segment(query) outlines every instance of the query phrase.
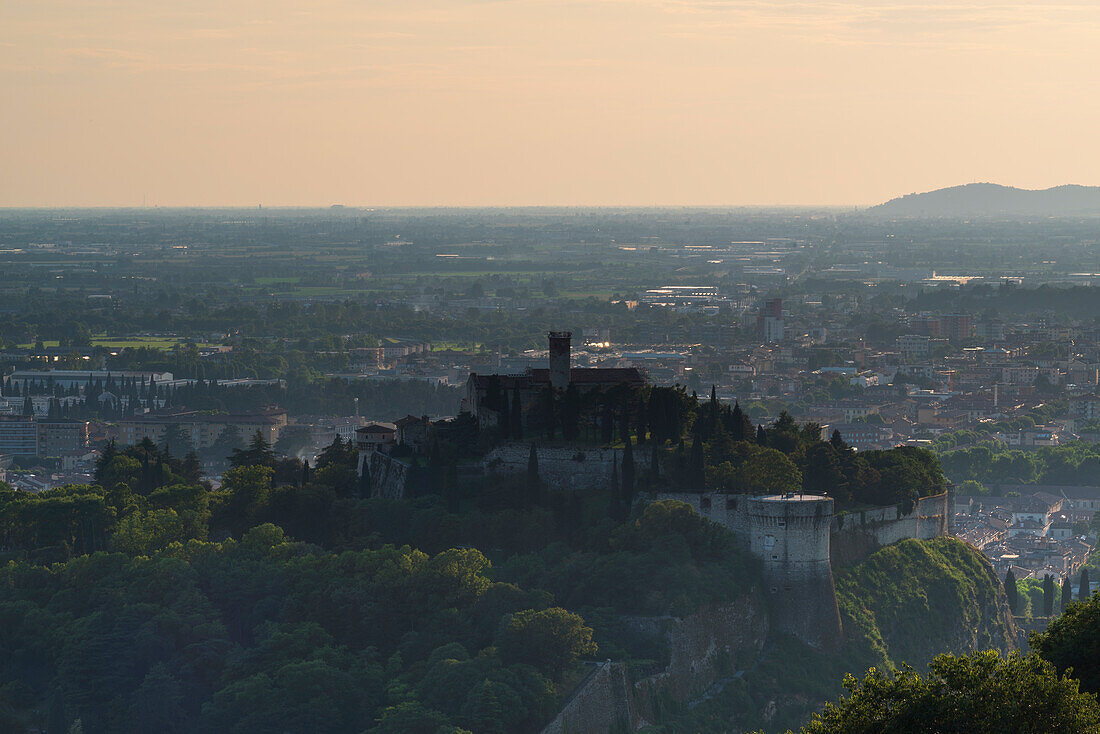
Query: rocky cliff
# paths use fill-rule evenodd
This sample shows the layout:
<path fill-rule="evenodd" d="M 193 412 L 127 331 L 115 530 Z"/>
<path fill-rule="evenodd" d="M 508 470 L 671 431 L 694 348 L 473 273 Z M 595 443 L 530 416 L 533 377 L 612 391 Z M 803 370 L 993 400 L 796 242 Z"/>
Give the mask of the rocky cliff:
<path fill-rule="evenodd" d="M 841 683 L 846 673 L 861 676 L 871 665 L 886 669 L 907 663 L 922 669 L 936 654 L 991 648 L 1006 653 L 1016 648 L 1016 633 L 1001 585 L 982 554 L 953 538 L 927 540 L 906 540 L 878 550 L 862 561 L 837 572 L 836 589 L 846 638 L 834 653 L 815 650 L 790 637 L 772 636 L 756 660 L 739 674 L 732 674 L 720 689 L 692 700 L 692 704 L 663 710 L 660 722 L 668 732 L 737 732 L 758 729 L 780 732 L 799 727 L 813 712 L 842 693 Z"/>

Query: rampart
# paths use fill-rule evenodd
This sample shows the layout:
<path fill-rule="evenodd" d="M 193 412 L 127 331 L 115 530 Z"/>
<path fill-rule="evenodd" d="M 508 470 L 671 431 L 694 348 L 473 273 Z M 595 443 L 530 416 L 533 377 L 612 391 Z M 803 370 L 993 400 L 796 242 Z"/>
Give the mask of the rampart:
<path fill-rule="evenodd" d="M 376 498 L 399 499 L 404 498 L 410 468 L 409 464 L 403 462 L 386 454 L 375 451 L 369 457 L 371 496 Z"/>
<path fill-rule="evenodd" d="M 543 728 L 541 734 L 604 734 L 621 726 L 627 731 L 634 730 L 640 719 L 633 688 L 628 679 L 628 673 L 625 664 L 608 661 L 602 663 L 586 677 L 567 699 L 558 715 Z"/>
<path fill-rule="evenodd" d="M 618 463 L 621 473 L 622 450 L 550 446 L 540 446 L 536 443 L 539 475 L 551 491 L 592 490 L 607 487 L 611 479 L 613 463 Z M 506 475 L 527 472 L 531 443 L 511 442 L 496 446 L 486 455 L 483 464 L 487 473 Z M 634 446 L 633 453 L 638 476 L 647 468 L 650 460 L 650 452 L 646 446 Z"/>
<path fill-rule="evenodd" d="M 831 559 L 834 564 L 845 564 L 858 561 L 880 548 L 905 539 L 929 539 L 949 536 L 952 511 L 950 493 L 946 492 L 936 495 L 920 498 L 908 514 L 899 506 L 882 507 L 840 514 L 833 519 L 831 531 L 832 537 Z"/>

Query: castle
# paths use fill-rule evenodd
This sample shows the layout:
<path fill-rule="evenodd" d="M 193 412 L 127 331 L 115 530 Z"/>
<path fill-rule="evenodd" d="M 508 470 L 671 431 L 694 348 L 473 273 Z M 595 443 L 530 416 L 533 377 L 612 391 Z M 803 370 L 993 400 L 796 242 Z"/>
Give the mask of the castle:
<path fill-rule="evenodd" d="M 745 495 L 713 493 L 662 493 L 657 498 L 689 503 L 700 515 L 731 530 L 740 545 L 761 561 L 774 630 L 791 635 L 816 648 L 830 648 L 843 640 L 832 572 L 833 563 L 853 562 L 883 546 L 907 538 L 928 539 L 950 535 L 951 492 L 920 498 L 908 514 L 895 505 L 839 516 L 834 515 L 834 501 L 831 497 L 805 494 L 767 495 Z"/>
<path fill-rule="evenodd" d="M 465 406 L 484 429 L 513 419 L 514 413 L 525 427 L 537 411 L 539 397 L 548 393 L 563 392 L 573 388 L 583 395 L 598 390 L 606 390 L 622 385 L 639 388 L 645 384 L 645 378 L 637 368 L 576 368 L 571 366 L 571 331 L 553 331 L 548 333 L 549 347 L 548 368 L 529 368 L 522 374 L 493 374 L 487 375 L 472 373 L 467 380 Z M 518 399 L 519 407 L 513 405 Z"/>

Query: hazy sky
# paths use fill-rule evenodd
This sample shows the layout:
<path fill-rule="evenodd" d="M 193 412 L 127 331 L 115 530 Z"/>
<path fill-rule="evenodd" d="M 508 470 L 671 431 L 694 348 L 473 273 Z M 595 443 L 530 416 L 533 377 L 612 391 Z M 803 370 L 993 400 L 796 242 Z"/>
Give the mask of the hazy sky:
<path fill-rule="evenodd" d="M 1100 181 L 1100 2 L 939 1 L 553 0 L 0 0 L 0 205 L 140 205 L 145 194 L 150 205 L 263 205 L 764 204 L 865 204 L 913 191 L 972 181 L 991 181 L 1027 187 Z"/>

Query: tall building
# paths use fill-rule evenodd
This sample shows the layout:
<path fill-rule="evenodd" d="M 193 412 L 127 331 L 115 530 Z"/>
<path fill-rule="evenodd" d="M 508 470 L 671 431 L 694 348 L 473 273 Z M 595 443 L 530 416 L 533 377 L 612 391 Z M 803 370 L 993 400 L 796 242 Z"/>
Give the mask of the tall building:
<path fill-rule="evenodd" d="M 557 390 L 566 390 L 570 381 L 571 359 L 571 332 L 565 331 L 554 331 L 549 333 L 549 355 L 550 385 Z"/>
<path fill-rule="evenodd" d="M 941 332 L 943 336 L 952 341 L 964 341 L 973 338 L 974 332 L 974 328 L 970 314 L 960 313 L 953 314 L 944 314 L 941 318 Z"/>
<path fill-rule="evenodd" d="M 783 307 L 781 298 L 767 299 L 758 317 L 757 325 L 760 338 L 766 343 L 783 342 L 784 334 Z"/>
<path fill-rule="evenodd" d="M 38 433 L 34 416 L 8 415 L 0 415 L 0 454 L 23 456 L 36 456 L 38 449 Z"/>

